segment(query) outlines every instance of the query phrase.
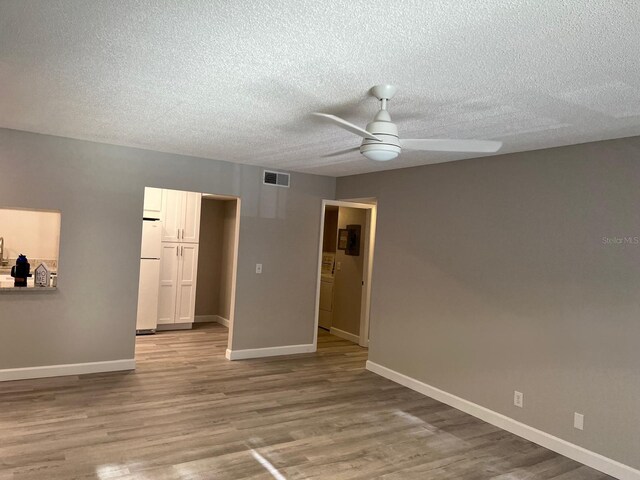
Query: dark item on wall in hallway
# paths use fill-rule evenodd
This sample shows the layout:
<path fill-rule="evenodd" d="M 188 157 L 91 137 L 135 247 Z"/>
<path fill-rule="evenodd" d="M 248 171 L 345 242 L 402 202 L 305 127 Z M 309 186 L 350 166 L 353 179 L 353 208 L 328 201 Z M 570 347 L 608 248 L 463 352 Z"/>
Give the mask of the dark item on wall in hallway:
<path fill-rule="evenodd" d="M 346 229 L 339 229 L 337 250 L 346 250 L 348 245 L 348 230 Z"/>
<path fill-rule="evenodd" d="M 27 279 L 30 275 L 30 265 L 26 256 L 21 254 L 16 261 L 16 265 L 11 268 L 11 275 L 14 279 L 14 287 L 27 287 Z"/>
<path fill-rule="evenodd" d="M 345 251 L 345 255 L 355 256 L 359 256 L 360 254 L 361 225 L 347 225 L 347 233 L 348 231 L 347 240 L 347 247 Z"/>

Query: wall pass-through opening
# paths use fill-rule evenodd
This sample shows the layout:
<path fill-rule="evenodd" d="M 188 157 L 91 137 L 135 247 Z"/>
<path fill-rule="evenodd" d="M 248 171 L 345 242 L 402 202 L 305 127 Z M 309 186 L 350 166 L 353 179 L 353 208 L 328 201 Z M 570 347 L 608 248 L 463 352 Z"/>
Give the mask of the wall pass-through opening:
<path fill-rule="evenodd" d="M 136 334 L 141 335 L 173 330 L 192 330 L 202 324 L 216 323 L 229 329 L 229 345 L 232 334 L 234 317 L 240 211 L 240 198 L 221 195 L 147 187 L 145 191 L 143 216 Z"/>

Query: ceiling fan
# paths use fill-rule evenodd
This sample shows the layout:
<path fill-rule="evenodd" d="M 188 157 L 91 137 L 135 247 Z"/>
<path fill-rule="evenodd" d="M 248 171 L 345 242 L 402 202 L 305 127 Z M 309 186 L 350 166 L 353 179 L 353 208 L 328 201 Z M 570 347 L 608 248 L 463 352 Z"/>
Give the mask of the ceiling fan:
<path fill-rule="evenodd" d="M 312 114 L 331 121 L 340 127 L 363 138 L 360 146 L 326 155 L 324 156 L 335 156 L 357 150 L 370 160 L 381 161 L 387 161 L 395 159 L 400 154 L 402 149 L 426 151 L 491 153 L 499 150 L 503 142 L 486 140 L 458 139 L 399 139 L 397 126 L 391 121 L 391 117 L 387 109 L 387 102 L 393 98 L 397 90 L 395 86 L 389 85 L 376 85 L 369 92 L 380 101 L 380 109 L 371 122 L 363 129 L 339 117 L 329 114 L 316 112 Z"/>

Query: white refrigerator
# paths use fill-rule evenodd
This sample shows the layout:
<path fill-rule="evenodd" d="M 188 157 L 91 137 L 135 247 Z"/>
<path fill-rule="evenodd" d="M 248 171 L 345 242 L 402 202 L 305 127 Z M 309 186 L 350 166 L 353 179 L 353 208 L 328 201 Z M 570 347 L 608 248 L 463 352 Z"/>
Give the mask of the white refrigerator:
<path fill-rule="evenodd" d="M 140 273 L 138 299 L 136 333 L 155 333 L 157 325 L 159 289 L 160 265 L 162 226 L 161 222 L 156 220 L 149 220 L 145 219 L 143 223 L 141 253 Z"/>

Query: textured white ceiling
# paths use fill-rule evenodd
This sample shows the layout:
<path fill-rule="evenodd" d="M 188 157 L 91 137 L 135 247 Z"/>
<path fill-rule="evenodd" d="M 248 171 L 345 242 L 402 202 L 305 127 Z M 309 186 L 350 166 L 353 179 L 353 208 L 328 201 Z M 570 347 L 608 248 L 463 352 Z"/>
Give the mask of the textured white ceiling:
<path fill-rule="evenodd" d="M 337 114 L 364 126 L 374 113 L 378 103 L 364 94 L 375 83 L 394 83 L 400 91 L 389 107 L 403 137 L 472 138 L 504 140 L 504 153 L 640 134 L 640 2 L 633 0 L 468 0 L 446 1 L 306 0 L 215 1 L 203 0 L 0 0 L 0 126 L 62 136 L 336 176 L 468 158 L 476 155 L 405 152 L 395 162 L 375 163 L 356 153 L 324 159 L 323 154 L 360 144 L 358 138 L 333 126 L 312 120 L 308 114 L 315 110 Z"/>

